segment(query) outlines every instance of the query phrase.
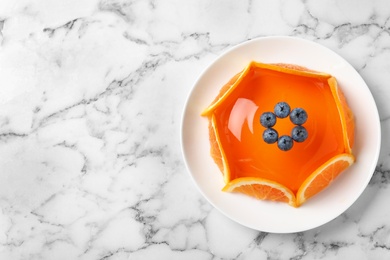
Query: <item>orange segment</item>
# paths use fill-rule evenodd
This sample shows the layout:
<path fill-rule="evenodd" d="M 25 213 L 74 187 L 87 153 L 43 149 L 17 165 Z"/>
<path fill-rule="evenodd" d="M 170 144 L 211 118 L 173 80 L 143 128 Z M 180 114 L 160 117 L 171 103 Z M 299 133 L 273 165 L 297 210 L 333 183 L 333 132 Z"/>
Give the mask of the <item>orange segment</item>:
<path fill-rule="evenodd" d="M 336 79 L 332 77 L 328 79 L 328 80 L 332 93 L 335 99 L 336 105 L 339 111 L 340 118 L 343 131 L 345 145 L 347 153 L 351 153 L 354 142 L 354 118 L 353 114 L 351 110 L 348 106 L 344 94 L 338 86 Z"/>
<path fill-rule="evenodd" d="M 300 188 L 297 193 L 297 207 L 303 203 L 308 199 L 323 190 L 334 180 L 335 180 L 340 173 L 351 165 L 352 165 L 355 159 L 353 155 L 349 154 L 341 154 L 336 156 L 325 163 L 321 166 L 308 177 L 302 184 Z"/>
<path fill-rule="evenodd" d="M 261 200 L 269 200 L 273 201 L 286 202 L 290 205 L 296 207 L 295 200 L 296 202 L 295 196 L 291 190 L 280 184 L 269 180 L 260 178 L 245 177 L 235 179 L 227 184 L 222 190 L 228 192 L 239 192 Z"/>
<path fill-rule="evenodd" d="M 203 116 L 209 115 L 216 107 L 223 102 L 241 81 L 245 76 L 251 68 L 251 64 L 249 64 L 243 71 L 237 74 L 232 78 L 221 88 L 219 93 L 212 103 L 200 114 Z"/>
<path fill-rule="evenodd" d="M 215 120 L 215 115 L 212 115 L 210 119 L 209 120 L 209 133 L 210 145 L 211 145 L 210 149 L 210 153 L 215 163 L 216 163 L 223 175 L 225 183 L 229 182 L 230 177 L 230 173 L 228 165 L 224 151 L 221 146 L 221 144 L 217 128 L 215 126 L 216 124 Z"/>

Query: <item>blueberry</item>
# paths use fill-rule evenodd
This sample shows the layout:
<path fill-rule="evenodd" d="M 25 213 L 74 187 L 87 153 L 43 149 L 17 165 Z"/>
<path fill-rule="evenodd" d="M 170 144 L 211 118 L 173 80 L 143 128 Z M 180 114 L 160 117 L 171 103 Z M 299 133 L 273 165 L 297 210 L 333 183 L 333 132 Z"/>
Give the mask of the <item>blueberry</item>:
<path fill-rule="evenodd" d="M 260 120 L 261 125 L 268 128 L 274 126 L 276 123 L 276 115 L 271 112 L 266 112 L 261 115 Z"/>
<path fill-rule="evenodd" d="M 297 125 L 301 125 L 305 123 L 306 122 L 308 117 L 306 111 L 304 109 L 300 108 L 296 108 L 292 110 L 290 114 L 290 118 L 291 122 Z"/>
<path fill-rule="evenodd" d="M 271 128 L 267 128 L 263 133 L 263 139 L 266 143 L 270 144 L 275 143 L 278 139 L 278 133 L 275 129 Z"/>
<path fill-rule="evenodd" d="M 294 127 L 291 133 L 292 139 L 297 142 L 302 142 L 306 140 L 308 136 L 308 133 L 305 127 L 299 125 Z"/>
<path fill-rule="evenodd" d="M 274 111 L 277 117 L 282 118 L 286 118 L 290 113 L 290 106 L 285 102 L 280 102 L 276 104 L 274 108 Z"/>
<path fill-rule="evenodd" d="M 287 151 L 291 149 L 293 146 L 293 140 L 290 136 L 284 135 L 278 139 L 278 145 L 279 149 L 283 151 Z"/>

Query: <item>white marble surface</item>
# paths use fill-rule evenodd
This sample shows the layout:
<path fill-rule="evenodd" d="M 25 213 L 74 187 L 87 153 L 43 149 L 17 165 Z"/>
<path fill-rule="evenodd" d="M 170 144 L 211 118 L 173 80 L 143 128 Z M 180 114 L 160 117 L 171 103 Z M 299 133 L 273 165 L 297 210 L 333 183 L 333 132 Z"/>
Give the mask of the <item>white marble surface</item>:
<path fill-rule="evenodd" d="M 298 0 L 259 1 L 153 0 L 18 0 L 0 0 L 0 259 L 198 259 L 390 259 L 390 87 L 390 3 L 385 0 L 332 1 Z M 357 202 L 337 219 L 316 229 L 296 234 L 271 234 L 248 229 L 227 219 L 205 201 L 192 182 L 185 168 L 180 149 L 180 121 L 185 100 L 195 80 L 207 65 L 228 48 L 249 39 L 269 35 L 290 35 L 315 41 L 335 51 L 351 63 L 366 81 L 377 103 L 382 125 L 382 148 L 377 168 L 369 185 Z"/>

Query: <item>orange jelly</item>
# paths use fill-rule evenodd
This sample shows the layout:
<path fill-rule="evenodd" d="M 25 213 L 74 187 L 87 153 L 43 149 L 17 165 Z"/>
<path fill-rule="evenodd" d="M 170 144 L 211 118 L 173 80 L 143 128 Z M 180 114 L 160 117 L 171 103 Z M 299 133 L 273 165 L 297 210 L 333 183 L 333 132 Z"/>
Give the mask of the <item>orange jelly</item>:
<path fill-rule="evenodd" d="M 309 175 L 330 158 L 345 152 L 342 127 L 338 110 L 326 77 L 311 76 L 295 74 L 291 74 L 261 66 L 252 66 L 239 84 L 213 112 L 215 116 L 221 144 L 224 148 L 225 156 L 229 164 L 231 180 L 242 177 L 258 177 L 275 181 L 289 188 L 293 193 L 297 192 L 301 185 Z M 276 144 L 268 144 L 262 139 L 263 131 L 267 129 L 260 124 L 260 117 L 263 112 L 274 112 L 274 106 L 279 102 L 287 102 L 292 109 L 299 107 L 304 109 L 309 116 L 304 126 L 308 133 L 308 138 L 302 143 L 294 142 L 292 149 L 288 151 L 281 151 Z M 285 135 L 291 136 L 291 131 L 295 125 L 287 118 L 278 118 L 274 128 L 280 136 Z"/>

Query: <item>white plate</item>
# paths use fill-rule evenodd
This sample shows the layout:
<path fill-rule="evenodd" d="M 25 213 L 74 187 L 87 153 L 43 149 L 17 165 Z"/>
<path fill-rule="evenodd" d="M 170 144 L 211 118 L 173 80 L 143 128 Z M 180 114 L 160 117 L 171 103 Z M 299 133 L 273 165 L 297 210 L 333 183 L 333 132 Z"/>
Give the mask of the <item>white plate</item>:
<path fill-rule="evenodd" d="M 197 80 L 189 96 L 183 113 L 181 138 L 183 155 L 188 169 L 194 181 L 204 196 L 212 205 L 228 217 L 245 226 L 261 231 L 279 233 L 287 233 L 303 231 L 317 227 L 330 221 L 340 215 L 354 203 L 366 187 L 375 169 L 379 154 L 381 140 L 380 131 L 380 121 L 376 105 L 371 93 L 362 78 L 350 64 L 334 52 L 314 42 L 292 37 L 264 37 L 243 43 L 229 50 L 214 61 Z M 314 197 L 298 208 L 294 208 L 283 203 L 277 203 L 257 200 L 241 194 L 222 192 L 221 189 L 224 185 L 222 175 L 210 156 L 209 150 L 208 123 L 207 119 L 200 116 L 201 111 L 209 105 L 222 87 L 231 77 L 243 69 L 252 60 L 267 63 L 291 63 L 307 67 L 311 69 L 331 74 L 336 77 L 340 86 L 344 92 L 348 103 L 355 115 L 355 143 L 353 152 L 356 157 L 356 163 L 345 171 L 330 187 Z"/>

